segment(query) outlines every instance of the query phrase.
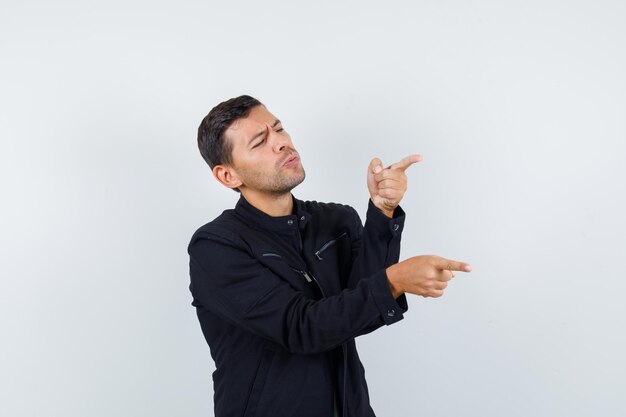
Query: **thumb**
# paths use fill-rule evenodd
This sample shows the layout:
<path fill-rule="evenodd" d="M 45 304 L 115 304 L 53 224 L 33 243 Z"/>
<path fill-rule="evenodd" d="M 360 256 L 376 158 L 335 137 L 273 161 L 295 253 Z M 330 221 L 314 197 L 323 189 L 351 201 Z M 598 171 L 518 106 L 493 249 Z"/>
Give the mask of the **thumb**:
<path fill-rule="evenodd" d="M 378 191 L 377 183 L 375 177 L 376 174 L 382 171 L 382 161 L 378 158 L 373 158 L 370 163 L 368 168 L 367 177 L 367 185 L 369 193 L 371 198 L 373 198 L 377 195 Z"/>
<path fill-rule="evenodd" d="M 383 167 L 382 162 L 379 158 L 375 157 L 371 161 L 369 165 L 368 172 L 368 174 L 376 174 L 382 171 Z"/>

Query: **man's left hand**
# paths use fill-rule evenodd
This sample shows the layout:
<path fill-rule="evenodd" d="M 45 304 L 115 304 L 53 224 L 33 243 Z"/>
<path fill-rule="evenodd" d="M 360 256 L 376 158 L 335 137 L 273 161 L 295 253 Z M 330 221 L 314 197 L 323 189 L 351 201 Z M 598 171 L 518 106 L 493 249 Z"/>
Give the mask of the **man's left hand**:
<path fill-rule="evenodd" d="M 384 169 L 380 158 L 373 158 L 368 167 L 367 184 L 371 199 L 375 206 L 379 209 L 386 215 L 391 218 L 395 209 L 399 204 L 402 199 L 407 188 L 407 178 L 405 171 L 409 166 L 422 160 L 422 156 L 417 154 L 407 156 L 400 161 L 391 165 Z"/>

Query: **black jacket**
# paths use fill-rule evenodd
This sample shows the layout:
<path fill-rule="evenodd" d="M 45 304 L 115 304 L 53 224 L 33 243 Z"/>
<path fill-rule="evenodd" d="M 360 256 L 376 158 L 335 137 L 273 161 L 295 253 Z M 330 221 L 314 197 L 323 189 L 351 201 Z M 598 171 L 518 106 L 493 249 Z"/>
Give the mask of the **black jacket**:
<path fill-rule="evenodd" d="M 191 291 L 202 330 L 216 365 L 213 375 L 215 417 L 332 417 L 333 391 L 337 390 L 341 414 L 345 417 L 373 417 L 363 368 L 356 350 L 355 337 L 401 320 L 408 307 L 404 294 L 394 300 L 384 270 L 398 261 L 404 213 L 399 206 L 390 220 L 369 201 L 365 228 L 354 208 L 345 205 L 294 200 L 294 215 L 271 217 L 252 206 L 242 196 L 234 210 L 226 210 L 218 217 L 195 232 L 189 244 Z"/>

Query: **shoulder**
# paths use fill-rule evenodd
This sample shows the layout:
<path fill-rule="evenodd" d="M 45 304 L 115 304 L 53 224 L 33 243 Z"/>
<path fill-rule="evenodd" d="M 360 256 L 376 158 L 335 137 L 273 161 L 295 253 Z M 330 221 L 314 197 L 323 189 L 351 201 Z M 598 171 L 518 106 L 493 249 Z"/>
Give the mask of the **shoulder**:
<path fill-rule="evenodd" d="M 304 209 L 305 210 L 313 215 L 322 214 L 326 214 L 351 215 L 357 215 L 356 210 L 352 207 L 348 205 L 339 203 L 329 202 L 319 202 L 314 200 L 312 201 L 303 201 L 301 202 Z"/>
<path fill-rule="evenodd" d="M 328 227 L 335 228 L 345 228 L 352 229 L 356 227 L 358 228 L 361 223 L 361 220 L 356 210 L 349 205 L 332 202 L 302 201 L 301 203 L 304 210 L 310 214 L 315 224 L 321 224 Z"/>
<path fill-rule="evenodd" d="M 193 234 L 189 243 L 189 248 L 196 242 L 201 239 L 207 239 L 219 241 L 223 243 L 233 244 L 235 245 L 243 243 L 239 235 L 234 232 L 241 227 L 241 222 L 237 220 L 233 209 L 228 209 L 213 220 L 199 227 Z"/>

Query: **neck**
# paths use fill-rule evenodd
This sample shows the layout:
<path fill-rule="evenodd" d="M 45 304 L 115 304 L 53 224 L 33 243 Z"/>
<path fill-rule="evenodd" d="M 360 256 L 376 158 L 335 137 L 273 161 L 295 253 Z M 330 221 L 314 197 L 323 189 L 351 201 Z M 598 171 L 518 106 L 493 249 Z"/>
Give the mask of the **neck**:
<path fill-rule="evenodd" d="M 293 210 L 293 203 L 292 196 L 290 192 L 278 195 L 271 195 L 263 193 L 259 193 L 251 190 L 240 190 L 243 196 L 249 204 L 268 215 L 273 217 L 286 216 L 292 214 Z"/>

